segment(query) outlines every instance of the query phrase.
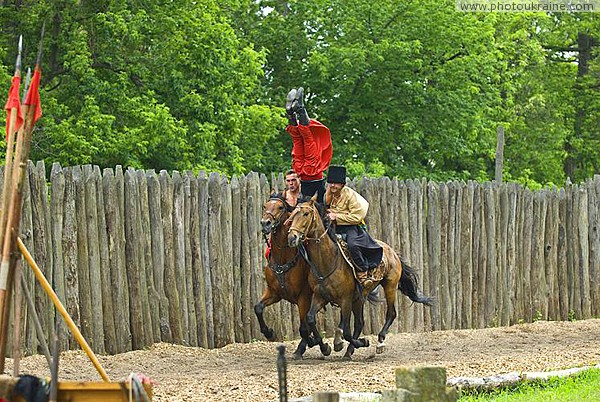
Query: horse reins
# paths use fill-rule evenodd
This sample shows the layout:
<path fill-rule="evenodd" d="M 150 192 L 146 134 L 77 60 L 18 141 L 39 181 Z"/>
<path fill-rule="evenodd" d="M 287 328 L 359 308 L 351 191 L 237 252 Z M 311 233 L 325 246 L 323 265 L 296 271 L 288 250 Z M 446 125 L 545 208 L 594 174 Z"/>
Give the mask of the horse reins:
<path fill-rule="evenodd" d="M 309 265 L 313 274 L 318 280 L 321 283 L 335 272 L 338 266 L 336 266 L 327 274 L 323 276 L 318 269 L 310 259 L 306 250 L 302 242 L 298 247 L 299 252 Z M 305 237 L 304 240 L 307 241 L 314 241 L 318 244 L 327 233 L 331 225 L 331 219 L 328 223 L 324 229 L 324 233 L 319 236 L 314 238 Z M 316 220 L 315 215 L 317 214 L 312 210 L 311 220 L 307 227 L 310 227 Z M 294 228 L 293 228 L 293 224 L 288 231 L 294 230 L 304 236 L 306 235 L 299 230 Z M 301 206 L 297 206 L 297 208 L 302 208 Z M 292 218 L 291 215 L 288 219 Z"/>
<path fill-rule="evenodd" d="M 284 264 L 275 263 L 269 258 L 268 266 L 278 279 L 281 288 L 285 290 L 285 274 L 297 263 L 300 253 L 298 248 L 298 250 L 294 257 L 288 262 Z M 269 211 L 265 211 L 264 213 L 270 215 L 275 222 L 272 229 L 271 228 L 270 234 L 273 236 L 282 222 L 282 213 L 278 219 Z M 273 197 L 268 200 L 270 201 L 272 200 L 280 202 L 288 212 L 287 202 L 277 197 Z M 282 250 L 282 247 L 278 247 L 278 249 Z M 262 234 L 264 235 L 266 241 L 266 234 Z"/>

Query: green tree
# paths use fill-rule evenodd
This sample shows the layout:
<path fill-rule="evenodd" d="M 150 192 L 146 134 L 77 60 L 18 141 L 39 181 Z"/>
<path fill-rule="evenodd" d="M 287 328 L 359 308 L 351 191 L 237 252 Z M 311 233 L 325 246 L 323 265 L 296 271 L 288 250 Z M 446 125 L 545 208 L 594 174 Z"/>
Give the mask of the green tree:
<path fill-rule="evenodd" d="M 31 44 L 37 38 L 42 19 L 47 16 L 44 46 L 42 103 L 45 113 L 35 137 L 32 158 L 67 164 L 93 163 L 103 166 L 122 165 L 160 169 L 205 169 L 222 171 L 231 174 L 259 168 L 268 163 L 255 147 L 267 144 L 281 125 L 280 112 L 258 101 L 264 55 L 238 39 L 225 14 L 216 2 L 162 1 L 127 2 L 123 1 L 21 1 L 0 17 L 16 23 L 6 25 L 6 47 L 22 32 Z M 35 53 L 31 45 L 27 52 L 29 61 Z M 26 15 L 26 19 L 14 19 L 14 15 Z"/>

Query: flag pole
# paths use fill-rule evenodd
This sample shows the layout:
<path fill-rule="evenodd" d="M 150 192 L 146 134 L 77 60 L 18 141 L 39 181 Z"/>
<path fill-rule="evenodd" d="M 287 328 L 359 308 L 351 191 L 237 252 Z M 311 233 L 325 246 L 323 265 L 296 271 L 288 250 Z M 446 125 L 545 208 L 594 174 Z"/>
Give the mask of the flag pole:
<path fill-rule="evenodd" d="M 39 83 L 41 75 L 41 62 L 43 38 L 46 23 L 43 24 L 37 59 L 31 84 L 28 90 L 25 104 L 27 108 L 24 125 L 23 134 L 18 137 L 17 149 L 15 159 L 18 164 L 17 168 L 13 170 L 13 185 L 8 213 L 2 250 L 2 259 L 0 265 L 0 372 L 4 372 L 6 352 L 8 325 L 10 314 L 10 299 L 17 256 L 15 252 L 16 248 L 16 240 L 19 234 L 21 210 L 22 187 L 26 173 L 32 134 L 36 120 L 41 116 L 41 108 L 39 102 Z"/>
<path fill-rule="evenodd" d="M 21 112 L 19 105 L 15 105 L 11 104 L 7 130 L 5 164 L 0 211 L 0 245 L 4 244 L 5 229 L 7 222 L 9 202 L 9 195 L 11 194 L 12 184 L 13 158 L 15 138 L 15 134 L 21 128 L 22 122 L 22 115 L 18 116 Z M 18 54 L 15 66 L 15 71 L 7 105 L 11 102 L 11 95 L 17 95 L 17 101 L 18 101 L 21 73 L 22 36 L 22 35 L 20 35 L 18 45 Z M 20 116 L 21 123 L 18 127 L 16 126 Z"/>

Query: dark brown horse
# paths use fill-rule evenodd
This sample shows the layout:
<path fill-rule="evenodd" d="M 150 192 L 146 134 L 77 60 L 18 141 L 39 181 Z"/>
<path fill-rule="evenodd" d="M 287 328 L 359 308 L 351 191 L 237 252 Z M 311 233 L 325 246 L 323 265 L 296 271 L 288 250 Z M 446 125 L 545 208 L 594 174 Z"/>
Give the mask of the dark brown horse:
<path fill-rule="evenodd" d="M 289 216 L 292 209 L 286 201 L 285 192 L 278 194 L 272 194 L 263 207 L 263 212 L 261 221 L 262 231 L 265 236 L 270 235 L 270 252 L 268 258 L 268 266 L 264 268 L 267 285 L 260 300 L 254 307 L 261 331 L 266 338 L 271 341 L 275 340 L 275 335 L 273 329 L 268 327 L 263 318 L 263 308 L 278 302 L 283 299 L 297 305 L 300 319 L 300 334 L 302 339 L 293 355 L 297 360 L 302 357 L 307 348 L 318 344 L 323 355 L 328 356 L 331 352 L 331 347 L 320 339 L 316 342 L 310 334 L 310 329 L 306 323 L 306 315 L 310 307 L 312 296 L 312 292 L 308 279 L 309 268 L 306 262 L 300 255 L 296 246 L 290 247 L 287 241 L 287 236 L 289 225 L 284 224 Z"/>
<path fill-rule="evenodd" d="M 367 338 L 359 338 L 363 326 L 362 313 L 362 298 L 356 296 L 358 287 L 353 272 L 338 247 L 335 234 L 323 209 L 314 198 L 307 202 L 300 203 L 291 214 L 287 222 L 290 226 L 288 238 L 289 247 L 295 247 L 302 243 L 308 243 L 306 247 L 312 266 L 311 275 L 315 276 L 317 283 L 313 288 L 311 306 L 306 319 L 316 343 L 320 341 L 320 336 L 315 325 L 316 314 L 329 302 L 338 305 L 341 310 L 341 326 L 344 339 L 349 342 L 351 347 L 357 348 L 370 346 Z M 385 347 L 385 339 L 387 332 L 397 315 L 395 303 L 398 289 L 415 302 L 431 305 L 432 299 L 421 294 L 418 290 L 417 278 L 413 270 L 403 262 L 388 244 L 378 241 L 384 249 L 383 255 L 384 273 L 382 280 L 374 282 L 365 292 L 369 292 L 379 284 L 383 287 L 387 306 L 385 323 L 378 335 L 377 353 L 382 353 Z M 350 333 L 350 313 L 354 311 L 354 333 Z M 359 305 L 360 311 L 356 310 Z"/>

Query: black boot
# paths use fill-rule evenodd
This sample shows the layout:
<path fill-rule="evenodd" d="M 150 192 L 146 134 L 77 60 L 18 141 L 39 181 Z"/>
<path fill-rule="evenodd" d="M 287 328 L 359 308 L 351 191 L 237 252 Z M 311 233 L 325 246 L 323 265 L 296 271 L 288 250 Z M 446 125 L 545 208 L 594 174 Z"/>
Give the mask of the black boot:
<path fill-rule="evenodd" d="M 295 100 L 297 93 L 296 89 L 292 89 L 288 92 L 287 96 L 285 109 L 286 107 L 286 113 L 288 120 L 288 124 L 293 126 L 297 126 L 297 120 L 296 115 L 293 110 L 293 103 Z"/>
<path fill-rule="evenodd" d="M 302 87 L 299 87 L 296 91 L 296 98 L 292 104 L 292 108 L 296 115 L 301 125 L 308 126 L 310 121 L 309 116 L 305 108 L 303 99 L 304 95 L 304 91 Z"/>

